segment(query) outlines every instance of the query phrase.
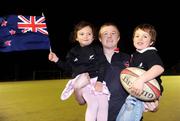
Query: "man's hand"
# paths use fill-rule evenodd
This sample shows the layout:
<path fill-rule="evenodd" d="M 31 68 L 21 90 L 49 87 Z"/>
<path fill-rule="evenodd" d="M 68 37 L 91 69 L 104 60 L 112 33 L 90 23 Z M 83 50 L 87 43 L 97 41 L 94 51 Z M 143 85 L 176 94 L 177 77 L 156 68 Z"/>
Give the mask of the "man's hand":
<path fill-rule="evenodd" d="M 159 104 L 159 100 L 156 100 L 152 102 L 145 102 L 144 105 L 145 109 L 144 112 L 148 112 L 148 111 L 152 112 L 156 112 L 158 109 Z"/>
<path fill-rule="evenodd" d="M 95 85 L 95 91 L 102 92 L 103 88 L 103 83 L 102 83 L 98 81 L 97 81 Z"/>

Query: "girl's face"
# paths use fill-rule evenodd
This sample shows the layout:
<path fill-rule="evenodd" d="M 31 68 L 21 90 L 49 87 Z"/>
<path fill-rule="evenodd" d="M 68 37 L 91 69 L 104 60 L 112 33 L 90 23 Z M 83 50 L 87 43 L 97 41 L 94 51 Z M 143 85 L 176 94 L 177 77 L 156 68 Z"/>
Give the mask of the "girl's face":
<path fill-rule="evenodd" d="M 93 32 L 90 26 L 87 26 L 83 28 L 78 31 L 77 32 L 77 36 L 76 41 L 78 41 L 79 42 L 81 47 L 83 47 L 91 44 L 94 39 L 93 36 Z"/>
<path fill-rule="evenodd" d="M 100 36 L 99 39 L 103 46 L 103 47 L 111 49 L 113 49 L 117 47 L 117 44 L 120 38 L 119 32 L 116 27 L 112 26 L 103 26 L 105 27 L 101 28 L 100 32 Z"/>
<path fill-rule="evenodd" d="M 151 40 L 151 37 L 149 33 L 144 31 L 140 29 L 139 29 L 135 31 L 133 39 L 133 43 L 136 49 L 141 50 L 151 46 L 153 43 Z"/>

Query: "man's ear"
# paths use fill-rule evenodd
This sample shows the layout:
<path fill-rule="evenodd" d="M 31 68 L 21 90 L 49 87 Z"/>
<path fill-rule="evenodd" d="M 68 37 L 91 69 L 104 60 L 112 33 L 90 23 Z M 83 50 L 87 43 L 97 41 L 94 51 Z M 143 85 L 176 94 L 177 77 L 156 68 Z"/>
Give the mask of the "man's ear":
<path fill-rule="evenodd" d="M 150 45 L 153 45 L 154 42 L 151 42 Z"/>

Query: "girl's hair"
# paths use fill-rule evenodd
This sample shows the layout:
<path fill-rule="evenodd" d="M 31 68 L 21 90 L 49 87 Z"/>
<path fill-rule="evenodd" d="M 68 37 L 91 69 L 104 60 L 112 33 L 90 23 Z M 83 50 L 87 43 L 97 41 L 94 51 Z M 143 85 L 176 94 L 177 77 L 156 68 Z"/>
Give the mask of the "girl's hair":
<path fill-rule="evenodd" d="M 77 32 L 83 28 L 88 26 L 92 29 L 92 33 L 95 40 L 95 35 L 96 31 L 94 25 L 89 22 L 85 21 L 80 21 L 79 23 L 75 25 L 72 37 L 73 42 L 74 41 L 76 41 L 77 36 Z"/>
<path fill-rule="evenodd" d="M 140 29 L 148 33 L 149 33 L 149 34 L 151 37 L 151 42 L 153 42 L 153 46 L 155 44 L 156 40 L 157 33 L 154 27 L 155 26 L 153 26 L 149 24 L 141 24 L 137 26 L 134 30 L 133 34 L 133 38 L 134 38 L 135 32 L 139 29 Z"/>

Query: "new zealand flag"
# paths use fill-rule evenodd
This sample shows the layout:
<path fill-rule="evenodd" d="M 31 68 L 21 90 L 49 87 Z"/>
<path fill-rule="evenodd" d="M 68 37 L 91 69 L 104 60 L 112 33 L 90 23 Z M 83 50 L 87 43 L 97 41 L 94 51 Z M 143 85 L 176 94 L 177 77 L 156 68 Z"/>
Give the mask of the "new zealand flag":
<path fill-rule="evenodd" d="M 0 51 L 2 52 L 21 51 L 26 50 L 45 49 L 50 49 L 50 40 L 48 34 L 45 18 L 44 16 L 32 16 L 14 15 L 10 15 L 5 17 L 0 17 Z"/>

